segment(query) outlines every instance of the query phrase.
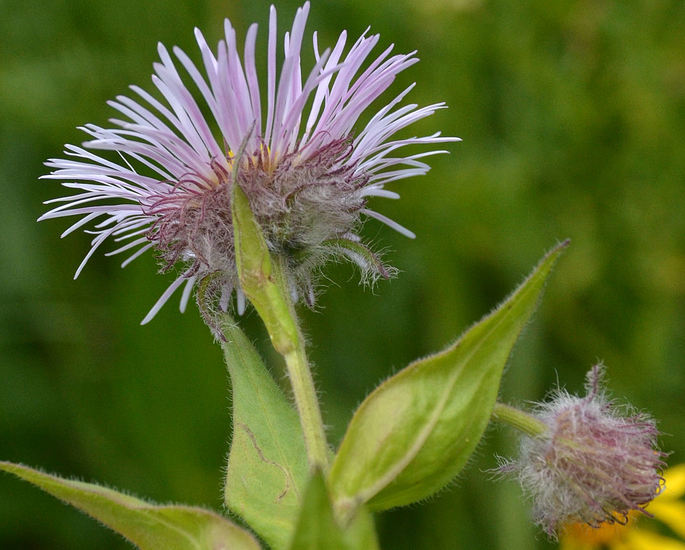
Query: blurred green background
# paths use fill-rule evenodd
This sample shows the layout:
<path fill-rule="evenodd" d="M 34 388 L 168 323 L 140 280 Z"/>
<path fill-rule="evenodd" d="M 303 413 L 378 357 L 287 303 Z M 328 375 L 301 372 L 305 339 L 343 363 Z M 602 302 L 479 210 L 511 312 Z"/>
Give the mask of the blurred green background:
<path fill-rule="evenodd" d="M 342 28 L 355 37 L 369 25 L 382 35 L 380 47 L 394 42 L 400 52 L 418 49 L 421 62 L 399 76 L 394 92 L 417 80 L 409 100 L 422 104 L 445 100 L 450 106 L 411 130 L 423 134 L 438 130 L 464 138 L 448 156 L 435 157 L 431 174 L 392 185 L 403 197 L 376 206 L 419 235 L 412 242 L 371 220 L 364 234 L 390 251 L 386 257 L 403 271 L 398 279 L 380 283 L 373 292 L 358 287 L 352 267 L 334 266 L 326 272 L 335 282 L 320 299 L 319 311 L 302 313 L 331 440 L 337 444 L 355 406 L 377 383 L 415 358 L 443 347 L 502 299 L 554 243 L 569 236 L 574 241 L 553 276 L 541 308 L 516 347 L 501 389 L 501 398 L 519 404 L 540 398 L 559 381 L 571 391 L 581 391 L 585 371 L 600 358 L 607 364 L 612 392 L 657 416 L 671 464 L 685 461 L 685 214 L 685 3 L 680 0 L 610 1 L 371 0 L 314 2 L 308 28 L 320 30 L 319 44 L 332 44 Z M 44 159 L 61 155 L 63 143 L 80 143 L 85 137 L 74 127 L 87 121 L 102 124 L 115 113 L 104 103 L 135 83 L 151 89 L 150 74 L 157 41 L 180 46 L 197 58 L 192 29 L 199 25 L 213 44 L 220 38 L 223 18 L 229 16 L 243 37 L 249 22 L 259 21 L 262 53 L 269 5 L 261 2 L 168 0 L 162 3 L 133 0 L 0 0 L 0 457 L 127 490 L 150 499 L 221 507 L 220 483 L 230 426 L 227 378 L 220 353 L 193 307 L 180 316 L 174 300 L 147 327 L 137 325 L 170 280 L 157 274 L 154 258 L 148 254 L 122 271 L 117 260 L 96 254 L 76 283 L 72 274 L 88 248 L 89 237 L 80 233 L 58 240 L 67 220 L 36 224 L 45 200 L 63 193 L 53 181 L 38 182 Z M 553 547 L 528 520 L 529 509 L 514 482 L 493 482 L 485 471 L 516 446 L 510 431 L 491 427 L 470 464 L 453 486 L 424 504 L 384 514 L 377 519 L 383 544 L 387 549 L 524 549 Z M 0 476 L 0 549 L 115 549 L 129 547 L 121 538 L 34 488 L 5 475 Z M 254 312 L 242 319 L 252 338 L 266 351 L 266 338 Z M 297 2 L 277 1 L 281 31 L 291 21 Z M 283 379 L 279 363 L 269 354 L 276 378 Z"/>

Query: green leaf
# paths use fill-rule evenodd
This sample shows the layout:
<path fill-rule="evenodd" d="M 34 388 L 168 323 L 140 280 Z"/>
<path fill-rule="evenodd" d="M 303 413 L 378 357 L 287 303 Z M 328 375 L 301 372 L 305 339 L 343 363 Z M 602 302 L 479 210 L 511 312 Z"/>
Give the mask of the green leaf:
<path fill-rule="evenodd" d="M 229 455 L 225 491 L 225 502 L 230 509 L 239 515 L 271 546 L 276 550 L 285 548 L 292 535 L 309 474 L 304 442 L 297 414 L 266 369 L 257 352 L 236 324 L 225 322 L 223 328 L 226 339 L 223 348 L 232 384 L 233 422 L 233 436 Z"/>
<path fill-rule="evenodd" d="M 343 532 L 344 539 L 346 543 L 351 550 L 379 550 L 379 547 L 373 515 L 369 512 L 368 508 L 364 506 L 357 509 L 355 514 L 351 520 L 348 518 L 349 523 Z"/>
<path fill-rule="evenodd" d="M 457 342 L 441 352 L 413 363 L 375 389 L 364 401 L 354 415 L 330 471 L 329 484 L 337 510 L 344 515 L 367 501 L 371 509 L 380 510 L 412 503 L 427 497 L 444 487 L 462 468 L 480 440 L 490 418 L 496 399 L 503 370 L 516 339 L 536 308 L 547 277 L 567 241 L 550 252 L 515 292 L 494 311 L 468 330 Z"/>
<path fill-rule="evenodd" d="M 329 496 L 322 473 L 318 469 L 311 478 L 304 496 L 304 500 L 296 530 L 289 550 L 379 550 L 371 515 L 365 509 L 361 508 L 348 526 L 343 529 L 336 521 Z"/>
<path fill-rule="evenodd" d="M 234 550 L 259 550 L 260 546 L 250 533 L 214 512 L 208 510 L 180 505 L 154 505 L 134 497 L 97 485 L 62 478 L 44 473 L 26 466 L 0 461 L 0 469 L 13 474 L 35 485 L 56 497 L 76 507 L 110 527 L 143 550 L 205 550 L 229 549 Z"/>
<path fill-rule="evenodd" d="M 350 550 L 343 538 L 342 530 L 335 520 L 324 479 L 320 471 L 316 471 L 308 484 L 296 530 L 289 550 Z"/>
<path fill-rule="evenodd" d="M 236 262 L 241 288 L 256 310 L 267 328 L 273 346 L 284 357 L 305 440 L 308 462 L 312 466 L 328 467 L 328 449 L 322 420 L 311 372 L 307 361 L 303 337 L 299 328 L 293 302 L 287 281 L 287 258 L 281 254 L 272 259 L 261 228 L 250 207 L 248 198 L 238 183 L 236 167 L 231 204 Z"/>
<path fill-rule="evenodd" d="M 284 356 L 293 350 L 299 341 L 299 334 L 293 311 L 284 282 L 284 276 L 278 264 L 273 262 L 261 228 L 250 207 L 248 198 L 237 183 L 232 188 L 232 217 L 234 232 L 234 242 L 236 258 L 236 265 L 242 290 L 255 308 L 266 326 L 275 349 Z"/>

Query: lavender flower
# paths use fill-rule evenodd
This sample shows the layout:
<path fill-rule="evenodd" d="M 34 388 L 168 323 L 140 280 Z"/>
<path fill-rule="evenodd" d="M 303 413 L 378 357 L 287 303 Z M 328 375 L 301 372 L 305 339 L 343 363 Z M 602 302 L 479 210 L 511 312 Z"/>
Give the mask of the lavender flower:
<path fill-rule="evenodd" d="M 548 428 L 541 436 L 522 438 L 518 461 L 505 463 L 500 467 L 499 472 L 516 474 L 522 486 L 534 501 L 533 515 L 536 522 L 551 536 L 555 536 L 559 529 L 570 523 L 583 522 L 595 527 L 605 523 L 626 523 L 630 511 L 635 510 L 650 515 L 643 509 L 660 491 L 664 482 L 659 472 L 665 465 L 663 461 L 665 454 L 656 449 L 658 432 L 652 419 L 645 415 L 631 410 L 622 411 L 606 398 L 601 385 L 604 369 L 602 365 L 596 365 L 587 373 L 586 397 L 573 396 L 562 390 L 557 390 L 549 402 L 539 404 L 534 416 Z"/>
<path fill-rule="evenodd" d="M 394 139 L 396 132 L 444 107 L 443 102 L 420 108 L 413 104 L 397 107 L 413 84 L 374 114 L 364 128 L 355 135 L 352 128 L 361 114 L 389 87 L 397 74 L 417 61 L 413 53 L 391 56 L 392 45 L 374 59 L 369 57 L 380 36 L 362 34 L 344 55 L 348 35 L 343 31 L 333 48 L 320 53 L 315 32 L 313 42 L 316 64 L 303 81 L 300 56 L 309 3 L 298 9 L 290 32 L 284 35 L 284 58 L 277 81 L 277 42 L 276 9 L 270 11 L 266 89 L 260 89 L 255 62 L 256 23 L 249 28 L 241 62 L 233 26 L 225 20 L 225 36 L 214 55 L 199 30 L 195 31 L 205 75 L 177 46 L 172 51 L 203 99 L 199 103 L 184 82 L 171 55 L 161 43 L 158 48 L 161 62 L 154 65 L 153 81 L 163 100 L 133 85 L 134 98 L 120 96 L 108 103 L 125 117 L 111 120 L 115 129 L 88 124 L 81 128 L 93 138 L 81 147 L 67 144 L 65 154 L 73 159 L 52 159 L 45 164 L 55 170 L 44 178 L 61 180 L 63 185 L 78 192 L 46 202 L 61 203 L 39 219 L 80 216 L 61 236 L 94 222 L 91 248 L 76 272 L 76 278 L 90 257 L 108 239 L 121 244 L 107 255 L 134 251 L 121 265 L 123 267 L 151 248 L 157 251 L 164 272 L 181 267 L 177 277 L 141 322 L 146 324 L 179 287 L 184 286 L 179 309 L 184 311 L 195 284 L 206 279 L 225 310 L 235 289 L 239 312 L 245 303 L 236 272 L 229 190 L 236 183 L 243 187 L 272 254 L 282 259 L 293 298 L 314 303 L 314 273 L 328 258 L 346 258 L 359 265 L 365 278 L 389 277 L 393 272 L 361 241 L 358 231 L 364 218 L 372 217 L 411 238 L 415 234 L 369 207 L 368 200 L 374 197 L 398 198 L 397 193 L 384 189 L 388 182 L 428 172 L 429 166 L 418 159 L 445 151 L 434 150 L 406 156 L 396 153 L 408 144 L 432 145 L 457 139 L 435 135 Z M 119 156 L 105 157 L 93 151 L 113 151 Z"/>

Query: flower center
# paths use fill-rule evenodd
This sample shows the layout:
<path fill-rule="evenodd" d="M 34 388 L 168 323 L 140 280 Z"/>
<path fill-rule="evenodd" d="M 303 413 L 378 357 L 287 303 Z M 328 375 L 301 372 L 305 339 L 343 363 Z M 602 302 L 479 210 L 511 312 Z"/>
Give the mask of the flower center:
<path fill-rule="evenodd" d="M 366 202 L 358 191 L 368 182 L 368 176 L 356 174 L 357 164 L 346 162 L 352 150 L 349 140 L 337 140 L 314 152 L 297 151 L 282 156 L 276 161 L 264 145 L 252 154 L 236 159 L 230 152 L 228 157 L 230 171 L 216 162 L 212 162 L 209 176 L 188 175 L 182 178 L 165 194 L 155 196 L 145 213 L 157 217 L 147 237 L 156 244 L 165 271 L 171 269 L 179 261 L 191 263 L 193 272 L 201 274 L 219 271 L 235 281 L 235 262 L 230 197 L 234 175 L 247 197 L 272 253 L 287 256 L 290 261 L 296 263 L 317 253 L 322 244 L 349 232 L 358 225 L 360 212 Z M 234 171 L 235 162 L 240 163 Z"/>

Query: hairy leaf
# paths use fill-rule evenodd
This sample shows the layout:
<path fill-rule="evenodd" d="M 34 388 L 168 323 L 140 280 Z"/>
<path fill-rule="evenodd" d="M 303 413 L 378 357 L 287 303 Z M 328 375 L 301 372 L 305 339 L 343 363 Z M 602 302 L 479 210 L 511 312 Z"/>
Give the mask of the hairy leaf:
<path fill-rule="evenodd" d="M 289 550 L 378 550 L 378 546 L 371 516 L 365 509 L 361 508 L 356 515 L 343 529 L 335 518 L 330 499 L 323 476 L 320 471 L 316 471 L 312 477 L 307 487 L 297 527 Z"/>
<path fill-rule="evenodd" d="M 65 479 L 38 471 L 23 465 L 0 461 L 0 469 L 13 474 L 37 486 L 43 490 L 85 512 L 122 535 L 143 550 L 244 550 L 259 550 L 260 546 L 250 533 L 214 512 L 200 508 L 178 505 L 155 505 L 125 494 L 98 485 Z"/>
<path fill-rule="evenodd" d="M 239 328 L 231 322 L 225 322 L 223 329 L 226 340 L 223 347 L 232 384 L 233 422 L 233 434 L 229 456 L 225 488 L 225 501 L 228 507 L 247 521 L 254 530 L 276 550 L 285 548 L 291 537 L 298 515 L 308 475 L 307 456 L 297 414 L 268 372 L 257 352 Z"/>
<path fill-rule="evenodd" d="M 332 466 L 329 481 L 336 506 L 343 514 L 368 501 L 370 509 L 381 510 L 418 501 L 440 490 L 461 470 L 482 436 L 495 403 L 503 370 L 516 339 L 536 308 L 547 277 L 566 243 L 562 243 L 549 253 L 515 292 L 494 311 L 468 330 L 458 341 L 441 352 L 415 362 L 383 383 L 366 398 L 354 415 Z"/>

